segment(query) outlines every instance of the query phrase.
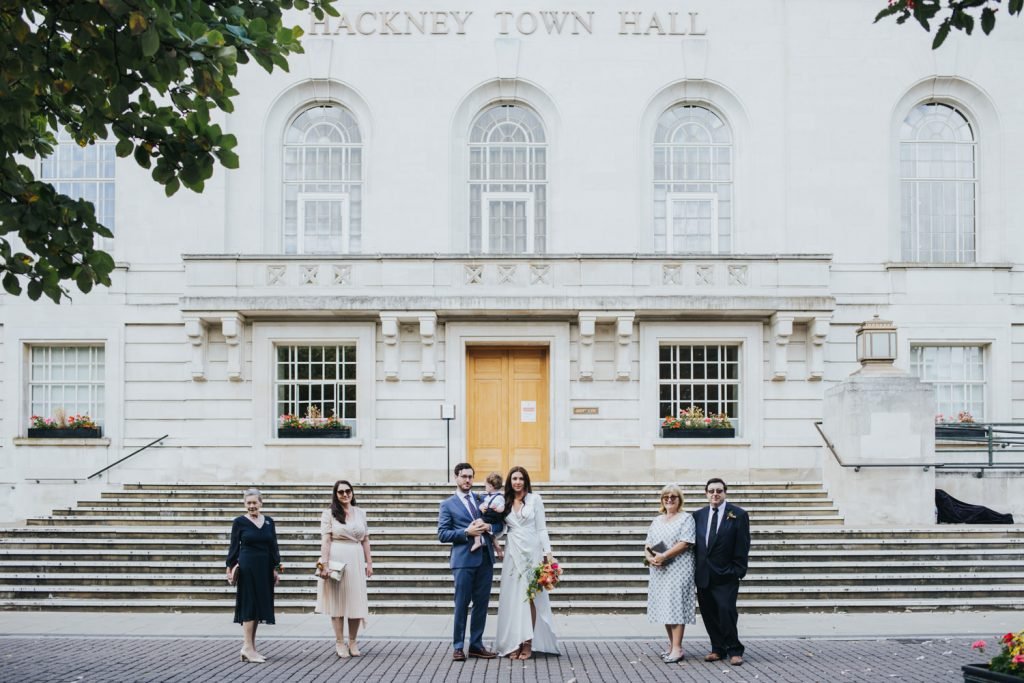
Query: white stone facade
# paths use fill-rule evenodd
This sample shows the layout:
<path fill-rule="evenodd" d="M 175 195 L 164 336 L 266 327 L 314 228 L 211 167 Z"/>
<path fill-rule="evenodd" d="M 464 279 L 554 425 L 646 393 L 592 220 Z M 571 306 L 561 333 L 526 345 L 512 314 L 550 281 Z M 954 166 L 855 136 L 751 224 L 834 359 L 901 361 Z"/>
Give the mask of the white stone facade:
<path fill-rule="evenodd" d="M 899 327 L 899 366 L 908 370 L 912 345 L 982 348 L 984 420 L 1002 423 L 1024 419 L 1024 236 L 1015 217 L 1024 216 L 1024 193 L 1013 190 L 1024 172 L 1024 100 L 1013 65 L 1024 57 L 1024 24 L 1005 16 L 990 37 L 953 35 L 937 53 L 919 28 L 870 23 L 877 8 L 858 0 L 660 3 L 570 2 L 555 16 L 527 3 L 489 0 L 447 10 L 402 4 L 345 3 L 345 19 L 317 25 L 304 15 L 306 54 L 292 60 L 290 74 L 243 68 L 236 110 L 222 124 L 239 139 L 240 170 L 218 171 L 201 196 L 182 191 L 171 200 L 129 159 L 116 160 L 115 285 L 60 306 L 3 296 L 0 368 L 0 518 L 19 518 L 53 499 L 42 484 L 26 492 L 25 481 L 81 478 L 166 433 L 165 441 L 103 475 L 103 481 L 308 480 L 439 481 L 466 454 L 466 348 L 477 345 L 548 347 L 551 480 L 665 480 L 717 473 L 736 479 L 819 479 L 824 455 L 812 422 L 821 418 L 824 391 L 855 371 L 854 329 L 876 313 Z M 974 160 L 973 252 L 958 263 L 905 259 L 900 127 L 918 104 L 952 106 L 970 122 Z M 481 253 L 473 234 L 472 125 L 494 105 L 515 105 L 533 111 L 543 130 L 545 202 L 526 201 L 533 253 Z M 728 206 L 698 191 L 677 201 L 703 202 L 715 212 L 718 252 L 668 251 L 656 228 L 655 136 L 660 116 L 677 105 L 706 108 L 728 126 Z M 322 195 L 345 213 L 345 243 L 334 253 L 288 253 L 285 133 L 303 110 L 326 105 L 345 108 L 359 127 L 359 181 Z M 659 348 L 673 344 L 725 344 L 739 347 L 739 425 L 734 439 L 664 440 L 659 431 Z M 288 342 L 355 346 L 355 434 L 350 440 L 276 438 L 275 348 Z M 103 346 L 103 439 L 60 442 L 25 438 L 30 416 L 30 351 L 37 345 Z M 448 444 L 440 405 L 456 406 Z"/>

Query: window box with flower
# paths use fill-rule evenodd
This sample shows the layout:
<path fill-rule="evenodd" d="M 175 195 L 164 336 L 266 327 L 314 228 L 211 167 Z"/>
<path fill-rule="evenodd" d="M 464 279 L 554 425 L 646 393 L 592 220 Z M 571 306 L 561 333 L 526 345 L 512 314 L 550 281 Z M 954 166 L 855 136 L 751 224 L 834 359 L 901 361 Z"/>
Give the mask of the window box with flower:
<path fill-rule="evenodd" d="M 1015 633 L 1006 633 L 997 640 L 1002 649 L 986 664 L 976 664 L 966 665 L 962 667 L 964 683 L 1019 683 L 1024 680 L 1024 630 Z M 983 654 L 987 644 L 983 639 L 972 644 L 972 648 Z"/>
<path fill-rule="evenodd" d="M 336 416 L 322 417 L 318 408 L 314 406 L 308 409 L 306 417 L 301 418 L 295 415 L 286 414 L 279 416 L 277 434 L 278 438 L 351 438 L 351 427 L 342 423 Z"/>
<path fill-rule="evenodd" d="M 678 417 L 666 416 L 661 423 L 661 438 L 735 438 L 735 429 L 727 416 L 723 413 L 711 415 L 705 415 L 700 407 L 691 406 L 690 408 L 679 411 Z"/>
<path fill-rule="evenodd" d="M 48 418 L 32 415 L 31 424 L 27 431 L 27 437 L 32 438 L 102 438 L 102 427 L 98 425 L 87 415 L 77 415 L 66 416 L 63 412 L 58 410 L 53 418 Z"/>
<path fill-rule="evenodd" d="M 946 416 L 942 414 L 936 414 L 936 420 L 935 435 L 937 439 L 963 440 L 967 439 L 973 440 L 986 438 L 987 430 L 985 426 L 976 424 L 972 414 L 967 411 L 961 411 L 955 416 Z"/>

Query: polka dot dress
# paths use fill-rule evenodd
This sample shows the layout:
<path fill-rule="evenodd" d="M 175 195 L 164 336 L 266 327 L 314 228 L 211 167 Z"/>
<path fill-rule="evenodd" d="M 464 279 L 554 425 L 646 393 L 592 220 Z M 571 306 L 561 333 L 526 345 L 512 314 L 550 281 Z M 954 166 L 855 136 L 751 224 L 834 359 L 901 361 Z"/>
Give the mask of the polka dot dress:
<path fill-rule="evenodd" d="M 690 513 L 680 513 L 668 522 L 662 514 L 652 522 L 645 542 L 648 547 L 663 542 L 667 549 L 682 541 L 689 543 L 690 547 L 664 567 L 650 567 L 647 614 L 649 623 L 668 624 L 695 624 L 694 548 L 695 536 L 695 521 Z"/>

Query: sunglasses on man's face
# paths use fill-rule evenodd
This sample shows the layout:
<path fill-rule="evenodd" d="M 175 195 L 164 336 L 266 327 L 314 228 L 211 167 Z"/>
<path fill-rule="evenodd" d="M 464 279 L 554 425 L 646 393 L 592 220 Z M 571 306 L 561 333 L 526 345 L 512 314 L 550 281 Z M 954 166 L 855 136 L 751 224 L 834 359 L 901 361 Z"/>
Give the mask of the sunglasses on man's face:
<path fill-rule="evenodd" d="M 717 489 L 708 489 L 707 492 L 709 494 L 721 494 L 725 493 L 724 489 L 719 488 Z"/>

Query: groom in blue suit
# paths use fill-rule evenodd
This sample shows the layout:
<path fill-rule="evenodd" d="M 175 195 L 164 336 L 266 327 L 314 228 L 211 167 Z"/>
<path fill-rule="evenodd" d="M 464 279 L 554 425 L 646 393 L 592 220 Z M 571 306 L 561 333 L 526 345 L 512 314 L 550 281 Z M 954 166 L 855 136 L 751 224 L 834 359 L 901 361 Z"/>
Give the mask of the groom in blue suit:
<path fill-rule="evenodd" d="M 474 471 L 470 463 L 459 463 L 454 469 L 457 487 L 456 493 L 441 503 L 438 522 L 438 538 L 441 543 L 452 543 L 450 564 L 455 584 L 455 603 L 453 649 L 453 661 L 466 661 L 467 652 L 464 648 L 467 612 L 472 601 L 472 610 L 468 656 L 488 659 L 496 657 L 496 653 L 485 648 L 482 641 L 494 571 L 493 537 L 503 530 L 503 524 L 487 524 L 482 520 L 479 508 L 480 500 L 472 491 Z M 490 532 L 491 536 L 482 536 L 483 546 L 474 552 L 470 551 L 474 537 Z"/>

